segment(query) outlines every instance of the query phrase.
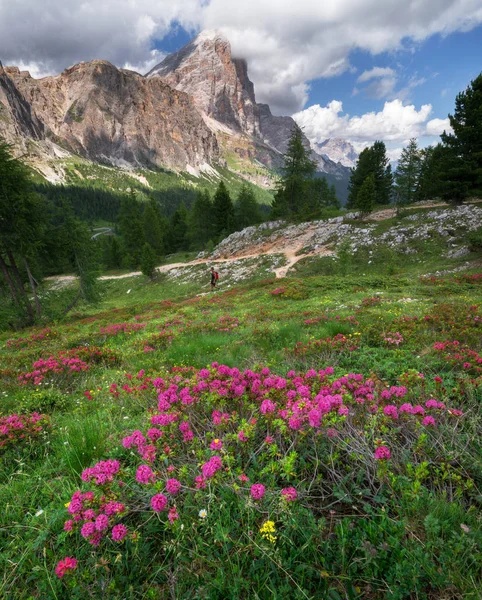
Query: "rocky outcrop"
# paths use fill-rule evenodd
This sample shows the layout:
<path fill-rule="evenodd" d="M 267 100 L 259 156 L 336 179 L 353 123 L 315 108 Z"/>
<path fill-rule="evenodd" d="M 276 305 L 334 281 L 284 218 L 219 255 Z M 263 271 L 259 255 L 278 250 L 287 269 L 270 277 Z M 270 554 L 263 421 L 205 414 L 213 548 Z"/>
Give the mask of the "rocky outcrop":
<path fill-rule="evenodd" d="M 57 76 L 34 80 L 28 72 L 21 72 L 16 68 L 5 68 L 6 85 L 14 91 L 10 95 L 24 111 L 16 110 L 14 121 L 24 136 L 49 137 L 67 150 L 93 160 L 117 164 L 169 166 L 175 168 L 195 167 L 216 160 L 218 156 L 217 140 L 194 107 L 192 100 L 187 94 L 173 89 L 160 79 L 147 79 L 134 72 L 120 69 L 105 61 L 95 61 L 75 65 Z M 16 104 L 10 100 L 8 104 L 12 113 Z M 38 126 L 34 129 L 27 116 Z M 0 122 L 0 134 L 3 128 Z"/>
<path fill-rule="evenodd" d="M 339 163 L 345 167 L 354 168 L 358 159 L 358 154 L 352 144 L 345 140 L 338 138 L 329 138 L 320 143 L 314 144 L 315 151 L 331 161 L 335 163 Z"/>
<path fill-rule="evenodd" d="M 218 31 L 204 31 L 179 51 L 167 57 L 147 74 L 148 79 L 161 79 L 174 89 L 185 92 L 192 96 L 197 107 L 207 116 L 238 131 L 251 135 L 259 135 L 259 111 L 256 104 L 253 85 L 248 76 L 246 61 L 232 58 L 231 46 L 228 40 Z"/>
<path fill-rule="evenodd" d="M 21 143 L 27 138 L 31 138 L 35 140 L 41 140 L 44 134 L 44 126 L 32 111 L 31 106 L 17 89 L 0 61 L 0 131 L 3 137 L 7 142 L 12 144 Z"/>

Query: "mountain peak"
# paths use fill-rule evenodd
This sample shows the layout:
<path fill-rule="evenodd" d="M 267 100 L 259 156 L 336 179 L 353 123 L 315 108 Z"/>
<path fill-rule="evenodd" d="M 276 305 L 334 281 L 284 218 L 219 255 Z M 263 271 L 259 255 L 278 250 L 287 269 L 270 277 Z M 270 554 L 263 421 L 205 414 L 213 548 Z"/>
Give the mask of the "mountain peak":
<path fill-rule="evenodd" d="M 341 138 L 327 138 L 323 142 L 314 144 L 316 151 L 336 163 L 340 163 L 344 166 L 352 168 L 354 167 L 358 158 L 358 154 L 352 144 L 348 141 Z"/>
<path fill-rule="evenodd" d="M 232 58 L 231 46 L 228 40 L 220 30 L 203 30 L 199 35 L 178 51 L 168 56 L 147 74 L 147 78 L 160 77 L 171 87 L 179 91 L 183 91 L 192 96 L 196 105 L 204 115 L 214 119 L 235 131 L 255 135 L 259 134 L 259 116 L 254 94 L 254 87 L 248 76 L 246 61 Z"/>

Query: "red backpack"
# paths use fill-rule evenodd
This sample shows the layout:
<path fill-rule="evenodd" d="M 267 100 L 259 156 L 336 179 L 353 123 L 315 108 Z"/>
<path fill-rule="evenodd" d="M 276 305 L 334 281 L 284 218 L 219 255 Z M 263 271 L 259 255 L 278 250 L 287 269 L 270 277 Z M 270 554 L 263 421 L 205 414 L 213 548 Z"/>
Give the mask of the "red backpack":
<path fill-rule="evenodd" d="M 219 278 L 219 276 L 218 272 L 214 272 L 214 278 L 216 282 Z"/>

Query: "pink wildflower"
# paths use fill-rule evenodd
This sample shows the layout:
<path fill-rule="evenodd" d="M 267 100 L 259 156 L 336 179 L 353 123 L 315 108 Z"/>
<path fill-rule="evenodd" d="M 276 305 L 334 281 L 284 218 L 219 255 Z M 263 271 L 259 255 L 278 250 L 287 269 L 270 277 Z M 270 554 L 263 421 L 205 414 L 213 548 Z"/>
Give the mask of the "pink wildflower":
<path fill-rule="evenodd" d="M 426 416 L 422 421 L 422 425 L 426 427 L 431 426 L 435 426 L 436 424 L 435 419 L 431 416 Z"/>
<path fill-rule="evenodd" d="M 90 521 L 85 523 L 84 524 L 81 529 L 81 535 L 86 539 L 95 533 L 96 530 L 95 525 L 93 522 Z"/>
<path fill-rule="evenodd" d="M 166 489 L 170 495 L 176 495 L 179 491 L 181 487 L 181 483 L 176 479 L 174 478 L 170 478 L 166 483 Z"/>
<path fill-rule="evenodd" d="M 218 450 L 222 449 L 222 441 L 218 439 L 214 439 L 211 443 L 210 445 L 210 449 L 213 450 Z"/>
<path fill-rule="evenodd" d="M 95 523 L 95 527 L 97 531 L 103 531 L 108 528 L 109 523 L 107 515 L 103 514 L 101 514 L 96 518 Z"/>
<path fill-rule="evenodd" d="M 381 446 L 377 447 L 374 453 L 374 458 L 377 460 L 381 460 L 390 459 L 391 455 L 390 450 L 385 446 Z"/>
<path fill-rule="evenodd" d="M 164 494 L 160 493 L 155 495 L 151 498 L 151 505 L 152 509 L 156 512 L 160 512 L 164 510 L 167 504 L 167 498 Z"/>
<path fill-rule="evenodd" d="M 61 578 L 67 573 L 71 572 L 77 568 L 77 559 L 71 557 L 67 557 L 59 562 L 56 567 L 55 571 L 57 576 Z"/>
<path fill-rule="evenodd" d="M 248 439 L 244 431 L 241 430 L 238 434 L 238 440 L 242 442 L 246 442 Z"/>
<path fill-rule="evenodd" d="M 293 487 L 290 487 L 282 489 L 281 493 L 284 500 L 288 502 L 292 502 L 296 500 L 297 498 L 297 492 L 295 488 Z"/>
<path fill-rule="evenodd" d="M 251 495 L 254 500 L 258 500 L 262 499 L 265 493 L 265 486 L 262 484 L 253 484 L 251 487 L 250 491 Z"/>
<path fill-rule="evenodd" d="M 115 526 L 114 526 L 112 530 L 112 539 L 117 542 L 121 542 L 124 539 L 128 532 L 127 528 L 123 524 L 119 524 Z"/>
<path fill-rule="evenodd" d="M 179 519 L 179 515 L 176 507 L 172 507 L 169 511 L 168 516 L 168 518 L 171 524 L 174 523 L 175 520 Z"/>
<path fill-rule="evenodd" d="M 145 465 L 140 465 L 136 472 L 136 479 L 138 483 L 143 484 L 147 484 L 154 480 L 155 476 L 152 470 L 149 466 Z"/>

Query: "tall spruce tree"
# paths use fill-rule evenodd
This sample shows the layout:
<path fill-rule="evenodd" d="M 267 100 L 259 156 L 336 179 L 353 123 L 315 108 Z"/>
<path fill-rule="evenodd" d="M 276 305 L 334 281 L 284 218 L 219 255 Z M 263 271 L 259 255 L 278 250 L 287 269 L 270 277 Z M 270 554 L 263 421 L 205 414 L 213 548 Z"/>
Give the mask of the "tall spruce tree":
<path fill-rule="evenodd" d="M 402 150 L 395 175 L 397 206 L 403 206 L 413 202 L 416 198 L 421 173 L 422 161 L 422 155 L 415 138 L 412 138 L 407 147 Z"/>
<path fill-rule="evenodd" d="M 482 190 L 482 72 L 467 88 L 456 96 L 454 115 L 449 115 L 450 124 L 454 133 L 444 132 L 441 137 L 446 152 L 441 155 L 444 167 L 442 171 L 443 197 L 450 201 L 460 202 L 470 195 L 480 194 Z"/>
<path fill-rule="evenodd" d="M 145 205 L 142 217 L 143 233 L 145 241 L 153 250 L 156 256 L 162 256 L 164 252 L 164 242 L 163 219 L 158 202 L 152 200 Z"/>
<path fill-rule="evenodd" d="M 221 181 L 217 188 L 214 196 L 212 213 L 213 217 L 213 224 L 214 234 L 218 239 L 228 235 L 234 230 L 234 207 L 229 193 L 223 180 Z"/>
<path fill-rule="evenodd" d="M 124 252 L 124 257 L 127 258 L 127 267 L 135 268 L 140 264 L 141 252 L 144 242 L 144 231 L 141 216 L 141 204 L 136 200 L 135 192 L 131 191 L 128 197 L 122 198 L 118 218 L 118 230 L 123 240 Z"/>
<path fill-rule="evenodd" d="M 262 221 L 262 217 L 257 200 L 251 187 L 244 183 L 238 195 L 234 208 L 236 229 L 241 230 L 252 225 L 258 224 Z"/>
<path fill-rule="evenodd" d="M 190 247 L 195 250 L 204 249 L 210 240 L 214 237 L 213 220 L 213 207 L 210 195 L 208 190 L 203 190 L 197 194 L 188 216 L 188 228 L 187 235 Z"/>
<path fill-rule="evenodd" d="M 303 134 L 301 129 L 297 124 L 293 128 L 286 152 L 284 156 L 284 165 L 282 169 L 282 173 L 273 205 L 273 216 L 295 216 L 301 212 L 304 205 L 307 203 L 306 196 L 309 192 L 309 185 L 316 172 L 316 163 L 311 158 L 309 148 L 305 147 L 303 140 Z"/>
<path fill-rule="evenodd" d="M 364 216 L 368 215 L 373 209 L 376 196 L 376 192 L 375 177 L 372 172 L 365 180 L 359 190 L 356 199 L 355 208 L 360 211 L 361 215 Z"/>
<path fill-rule="evenodd" d="M 372 146 L 363 150 L 360 154 L 356 166 L 352 169 L 348 189 L 348 193 L 347 208 L 355 208 L 358 192 L 368 176 L 373 174 L 376 191 L 375 203 L 385 205 L 390 203 L 392 194 L 393 176 L 390 163 L 386 153 L 386 145 L 381 141 L 376 141 Z"/>
<path fill-rule="evenodd" d="M 188 212 L 183 201 L 170 219 L 166 239 L 167 250 L 171 253 L 179 252 L 188 248 L 188 240 L 187 236 L 188 228 Z"/>

